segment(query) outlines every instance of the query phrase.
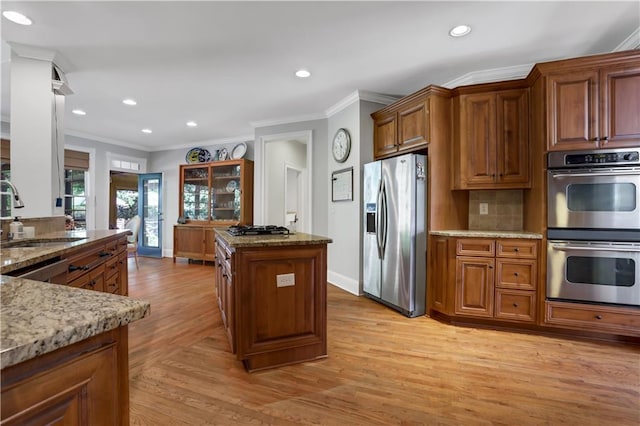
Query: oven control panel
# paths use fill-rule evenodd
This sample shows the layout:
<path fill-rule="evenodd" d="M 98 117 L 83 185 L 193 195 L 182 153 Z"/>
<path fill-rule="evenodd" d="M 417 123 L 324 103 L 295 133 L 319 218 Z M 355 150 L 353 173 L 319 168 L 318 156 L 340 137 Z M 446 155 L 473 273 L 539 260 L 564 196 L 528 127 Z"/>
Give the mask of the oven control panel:
<path fill-rule="evenodd" d="M 575 152 L 555 152 L 549 153 L 548 162 L 548 167 L 576 167 L 594 165 L 633 165 L 640 164 L 640 150 L 611 149 L 613 150 L 573 151 Z"/>

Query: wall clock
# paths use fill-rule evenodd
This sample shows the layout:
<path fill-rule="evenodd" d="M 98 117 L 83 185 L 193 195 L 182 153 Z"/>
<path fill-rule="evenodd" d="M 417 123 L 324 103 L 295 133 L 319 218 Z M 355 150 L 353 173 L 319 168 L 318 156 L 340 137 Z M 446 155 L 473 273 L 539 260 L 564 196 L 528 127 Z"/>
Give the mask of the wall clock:
<path fill-rule="evenodd" d="M 332 146 L 332 151 L 334 159 L 338 162 L 341 163 L 346 161 L 350 153 L 351 145 L 350 135 L 347 129 L 340 128 L 336 133 L 333 139 Z"/>

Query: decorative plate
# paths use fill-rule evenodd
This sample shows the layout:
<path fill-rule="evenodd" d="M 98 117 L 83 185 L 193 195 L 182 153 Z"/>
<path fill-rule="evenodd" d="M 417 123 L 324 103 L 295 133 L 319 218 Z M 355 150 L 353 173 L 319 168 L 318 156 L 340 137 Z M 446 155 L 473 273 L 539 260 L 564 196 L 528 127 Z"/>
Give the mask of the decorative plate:
<path fill-rule="evenodd" d="M 196 163 L 209 162 L 212 158 L 210 153 L 208 150 L 201 148 L 194 148 L 189 150 L 185 158 L 186 162 L 190 164 Z"/>
<path fill-rule="evenodd" d="M 237 186 L 237 182 L 235 180 L 231 180 L 227 183 L 226 187 L 226 191 L 229 192 L 233 192 L 236 190 Z"/>
<path fill-rule="evenodd" d="M 219 160 L 223 161 L 229 159 L 229 157 L 228 152 L 226 148 L 222 148 L 220 151 L 219 156 Z"/>
<path fill-rule="evenodd" d="M 245 142 L 241 142 L 234 147 L 231 153 L 231 158 L 234 159 L 242 159 L 245 154 L 247 150 L 247 146 Z"/>

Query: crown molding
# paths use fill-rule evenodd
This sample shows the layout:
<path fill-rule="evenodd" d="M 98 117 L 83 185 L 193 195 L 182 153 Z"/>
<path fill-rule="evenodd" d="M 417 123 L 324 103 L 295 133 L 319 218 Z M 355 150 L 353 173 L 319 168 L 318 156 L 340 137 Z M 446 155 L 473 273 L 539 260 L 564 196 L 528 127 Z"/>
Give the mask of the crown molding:
<path fill-rule="evenodd" d="M 448 82 L 443 84 L 442 87 L 452 89 L 461 86 L 490 82 L 505 81 L 524 78 L 528 75 L 535 64 L 523 64 L 513 66 L 476 71 L 470 72 Z"/>
<path fill-rule="evenodd" d="M 147 152 L 151 152 L 154 150 L 149 147 L 129 142 L 125 142 L 118 140 L 95 135 L 70 129 L 65 129 L 65 135 L 67 135 L 82 138 L 94 141 L 99 142 L 115 145 Z"/>
<path fill-rule="evenodd" d="M 291 123 L 318 120 L 327 118 L 326 114 L 322 113 L 318 113 L 316 114 L 312 114 L 292 117 L 258 121 L 248 123 L 254 128 L 274 126 L 275 125 L 287 124 Z"/>
<path fill-rule="evenodd" d="M 640 48 L 640 27 L 638 27 L 623 41 L 615 48 L 611 51 L 614 52 L 638 49 Z"/>
<path fill-rule="evenodd" d="M 12 42 L 5 42 L 11 47 L 11 51 L 17 55 L 24 58 L 40 60 L 54 63 L 61 71 L 68 72 L 74 69 L 70 62 L 63 57 L 60 53 L 54 50 L 45 49 L 33 46 Z"/>
<path fill-rule="evenodd" d="M 356 90 L 326 110 L 325 113 L 327 118 L 332 116 L 354 103 L 360 101 L 368 101 L 384 105 L 388 105 L 400 99 L 399 97 L 382 94 L 379 93 L 361 90 Z"/>

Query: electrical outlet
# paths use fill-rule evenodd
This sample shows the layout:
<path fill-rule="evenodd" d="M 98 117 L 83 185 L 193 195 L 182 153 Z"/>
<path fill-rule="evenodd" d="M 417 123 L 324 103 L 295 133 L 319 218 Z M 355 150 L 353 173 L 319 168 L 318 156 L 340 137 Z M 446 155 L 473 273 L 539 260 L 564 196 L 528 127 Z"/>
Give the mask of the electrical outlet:
<path fill-rule="evenodd" d="M 295 275 L 294 273 L 290 273 L 288 274 L 284 274 L 276 275 L 277 285 L 277 287 L 283 287 L 294 286 L 295 284 Z"/>
<path fill-rule="evenodd" d="M 482 215 L 488 215 L 489 211 L 488 207 L 488 203 L 479 203 L 479 214 Z"/>

